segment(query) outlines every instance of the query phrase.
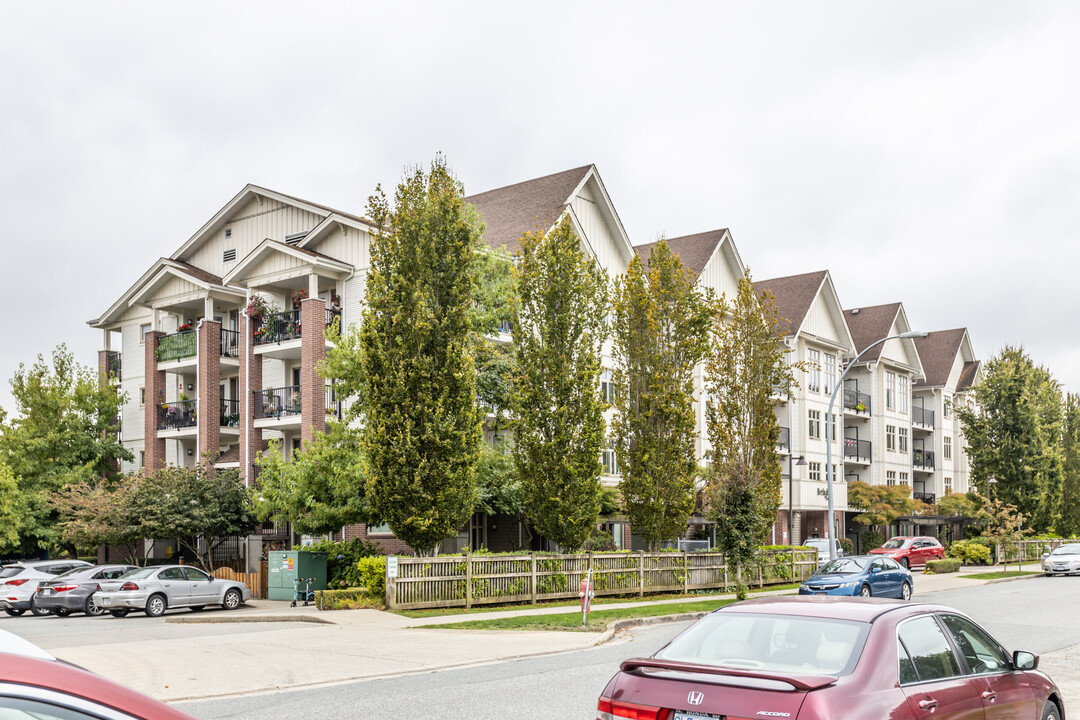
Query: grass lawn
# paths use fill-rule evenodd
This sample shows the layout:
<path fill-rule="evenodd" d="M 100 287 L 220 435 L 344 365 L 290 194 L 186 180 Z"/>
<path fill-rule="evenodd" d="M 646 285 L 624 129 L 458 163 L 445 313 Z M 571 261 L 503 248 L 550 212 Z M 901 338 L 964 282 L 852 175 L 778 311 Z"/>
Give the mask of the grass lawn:
<path fill-rule="evenodd" d="M 588 625 L 582 626 L 580 612 L 539 615 L 528 615 L 506 618 L 483 620 L 469 620 L 461 622 L 422 626 L 428 628 L 453 629 L 564 631 L 580 631 L 593 632 L 602 631 L 611 622 L 617 620 L 696 612 L 710 611 L 731 603 L 734 599 L 714 599 L 657 605 L 642 605 L 631 607 L 602 610 L 593 609 L 588 615 Z"/>
<path fill-rule="evenodd" d="M 972 574 L 963 574 L 961 577 L 972 579 L 981 579 L 985 580 L 994 579 L 999 579 L 1013 577 L 1018 577 L 1030 575 L 1039 575 L 1043 573 L 1032 571 L 1025 571 L 1021 572 L 1004 570 L 1006 571 L 994 571 Z"/>
<path fill-rule="evenodd" d="M 512 610 L 525 610 L 541 608 L 554 608 L 558 607 L 577 608 L 581 605 L 577 598 L 570 600 L 540 602 L 536 604 L 523 604 L 483 605 L 467 610 L 463 607 L 397 611 L 396 613 L 404 617 L 419 618 L 479 614 Z M 699 602 L 703 593 L 695 594 L 667 594 L 653 595 L 640 598 L 636 595 L 628 596 L 608 596 L 594 598 L 592 602 L 593 608 L 607 604 L 634 602 L 645 602 L 683 598 L 690 602 Z M 767 586 L 761 589 L 753 588 L 749 590 L 751 594 L 767 591 L 798 590 L 799 582 L 789 584 Z M 709 593 L 710 595 L 721 594 L 720 589 Z M 578 616 L 580 625 L 580 612 Z"/>

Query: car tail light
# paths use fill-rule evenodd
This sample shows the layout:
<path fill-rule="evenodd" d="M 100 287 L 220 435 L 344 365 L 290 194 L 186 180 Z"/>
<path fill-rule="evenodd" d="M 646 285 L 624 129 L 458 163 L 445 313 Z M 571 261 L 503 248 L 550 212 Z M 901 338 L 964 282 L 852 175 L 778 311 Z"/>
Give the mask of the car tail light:
<path fill-rule="evenodd" d="M 17 579 L 11 580 L 6 582 L 5 585 L 14 586 L 19 586 L 27 582 L 28 580 L 26 577 L 21 579 Z"/>
<path fill-rule="evenodd" d="M 120 588 L 121 591 L 131 591 L 138 590 L 139 586 L 135 583 L 131 582 L 125 582 Z"/>
<path fill-rule="evenodd" d="M 95 587 L 95 592 L 100 592 L 102 589 L 100 585 L 101 584 L 96 584 Z"/>
<path fill-rule="evenodd" d="M 602 697 L 598 699 L 597 712 L 597 720 L 666 720 L 667 710 L 662 708 L 623 702 Z"/>
<path fill-rule="evenodd" d="M 54 591 L 58 593 L 63 592 L 69 591 L 77 588 L 77 585 L 62 585 L 54 587 Z"/>

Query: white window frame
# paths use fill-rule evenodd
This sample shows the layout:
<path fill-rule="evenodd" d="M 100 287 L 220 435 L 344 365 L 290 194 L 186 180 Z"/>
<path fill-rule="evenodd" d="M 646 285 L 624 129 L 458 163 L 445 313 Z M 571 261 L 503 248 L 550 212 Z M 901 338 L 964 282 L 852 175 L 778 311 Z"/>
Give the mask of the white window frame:
<path fill-rule="evenodd" d="M 905 454 L 908 453 L 909 441 L 909 429 L 902 426 L 898 428 L 898 451 Z"/>
<path fill-rule="evenodd" d="M 831 394 L 835 387 L 836 382 L 837 362 L 836 354 L 825 353 L 824 394 Z"/>
<path fill-rule="evenodd" d="M 818 393 L 821 391 L 821 370 L 820 351 L 815 349 L 808 349 L 807 353 L 808 357 L 807 361 L 808 369 L 808 391 Z"/>
<path fill-rule="evenodd" d="M 886 425 L 886 451 L 895 452 L 896 448 L 896 426 L 892 425 Z"/>
<path fill-rule="evenodd" d="M 952 459 L 952 438 L 948 436 L 943 437 L 943 455 L 944 459 Z"/>
<path fill-rule="evenodd" d="M 808 412 L 808 437 L 811 439 L 821 439 L 822 435 L 821 416 L 821 410 L 809 409 Z"/>
<path fill-rule="evenodd" d="M 813 481 L 822 481 L 822 463 L 818 462 L 809 462 L 809 479 Z"/>
<path fill-rule="evenodd" d="M 886 410 L 895 410 L 896 402 L 896 373 L 886 371 L 885 392 Z"/>
<path fill-rule="evenodd" d="M 909 381 L 908 376 L 900 376 L 899 381 L 899 394 L 898 401 L 900 414 L 908 414 Z"/>
<path fill-rule="evenodd" d="M 899 474 L 899 484 L 907 486 L 909 483 L 909 473 L 902 471 Z"/>

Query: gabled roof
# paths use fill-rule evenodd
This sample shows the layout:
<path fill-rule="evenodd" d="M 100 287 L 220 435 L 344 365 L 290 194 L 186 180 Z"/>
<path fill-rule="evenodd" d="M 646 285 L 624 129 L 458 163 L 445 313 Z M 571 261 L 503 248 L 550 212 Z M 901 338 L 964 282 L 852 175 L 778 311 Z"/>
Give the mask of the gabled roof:
<path fill-rule="evenodd" d="M 956 391 L 961 392 L 968 389 L 974 385 L 978 375 L 981 365 L 979 360 L 965 362 L 959 379 L 957 385 Z"/>
<path fill-rule="evenodd" d="M 781 331 L 785 335 L 795 335 L 803 325 L 806 315 L 818 294 L 829 272 L 823 270 L 804 274 L 756 281 L 753 286 L 760 298 L 766 291 L 773 296 L 781 319 Z"/>
<path fill-rule="evenodd" d="M 486 225 L 485 240 L 491 247 L 505 246 L 508 252 L 515 253 L 520 249 L 520 238 L 525 232 L 546 231 L 556 222 L 566 209 L 574 193 L 594 169 L 593 164 L 530 180 L 466 197 L 465 201 L 473 204 L 479 210 Z"/>
<path fill-rule="evenodd" d="M 855 344 L 856 353 L 861 352 L 873 343 L 889 335 L 901 309 L 901 303 L 891 303 L 889 304 L 844 310 L 846 319 Z M 859 361 L 871 362 L 876 361 L 880 356 L 882 345 L 878 345 L 867 352 Z"/>
<path fill-rule="evenodd" d="M 957 355 L 961 351 L 961 347 L 967 333 L 966 327 L 948 330 L 931 332 L 924 338 L 916 338 L 916 345 L 924 367 L 925 379 L 918 382 L 917 385 L 930 387 L 945 386 L 952 371 Z"/>
<path fill-rule="evenodd" d="M 215 275 L 188 263 L 167 258 L 160 258 L 104 313 L 98 318 L 88 321 L 89 326 L 97 328 L 105 327 L 114 322 L 133 304 L 138 304 L 141 297 L 163 282 L 169 275 L 183 277 L 202 287 L 228 293 L 236 293 L 235 289 L 226 287 L 223 279 Z"/>
<path fill-rule="evenodd" d="M 678 256 L 686 267 L 693 272 L 695 276 L 700 275 L 724 240 L 729 234 L 728 229 L 719 229 L 705 232 L 673 238 L 665 239 L 672 253 Z M 644 264 L 648 264 L 652 251 L 660 241 L 636 246 L 634 250 L 641 258 Z"/>
<path fill-rule="evenodd" d="M 275 253 L 279 253 L 297 258 L 325 271 L 327 275 L 338 277 L 344 277 L 353 270 L 351 265 L 309 249 L 290 245 L 267 237 L 236 265 L 223 280 L 230 285 L 244 285 L 249 273 L 264 258 Z"/>

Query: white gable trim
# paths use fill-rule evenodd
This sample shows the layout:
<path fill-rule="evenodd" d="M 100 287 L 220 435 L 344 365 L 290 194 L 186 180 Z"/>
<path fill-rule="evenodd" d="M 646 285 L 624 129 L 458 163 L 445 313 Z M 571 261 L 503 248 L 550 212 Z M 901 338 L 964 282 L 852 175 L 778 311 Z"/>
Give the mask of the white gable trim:
<path fill-rule="evenodd" d="M 353 267 L 346 263 L 328 258 L 313 255 L 311 251 L 305 251 L 288 245 L 279 241 L 267 238 L 239 262 L 236 267 L 222 280 L 227 285 L 236 285 L 245 286 L 245 281 L 249 276 L 250 270 L 254 269 L 261 260 L 272 253 L 281 253 L 292 257 L 314 269 L 318 274 L 341 279 L 353 272 Z"/>
<path fill-rule="evenodd" d="M 345 228 L 349 227 L 366 232 L 371 232 L 376 228 L 371 224 L 346 217 L 334 212 L 325 218 L 300 241 L 297 247 L 311 249 L 317 244 L 331 236 L 336 231 L 345 234 Z"/>
<path fill-rule="evenodd" d="M 827 270 L 824 276 L 815 296 L 803 318 L 800 326 L 793 335 L 796 340 L 801 336 L 815 339 L 813 341 L 834 345 L 845 352 L 855 354 L 855 345 L 846 321 L 845 316 L 829 272 Z M 842 343 L 838 345 L 833 341 L 818 337 L 808 332 L 805 328 L 807 321 L 811 314 L 810 309 L 819 301 L 825 302 L 827 311 Z"/>
<path fill-rule="evenodd" d="M 628 265 L 636 254 L 606 189 L 594 165 L 588 171 L 566 200 L 565 204 L 571 207 L 573 198 L 577 196 L 585 185 L 591 181 L 598 192 L 603 201 L 601 211 L 618 245 L 618 249 L 624 260 Z"/>

